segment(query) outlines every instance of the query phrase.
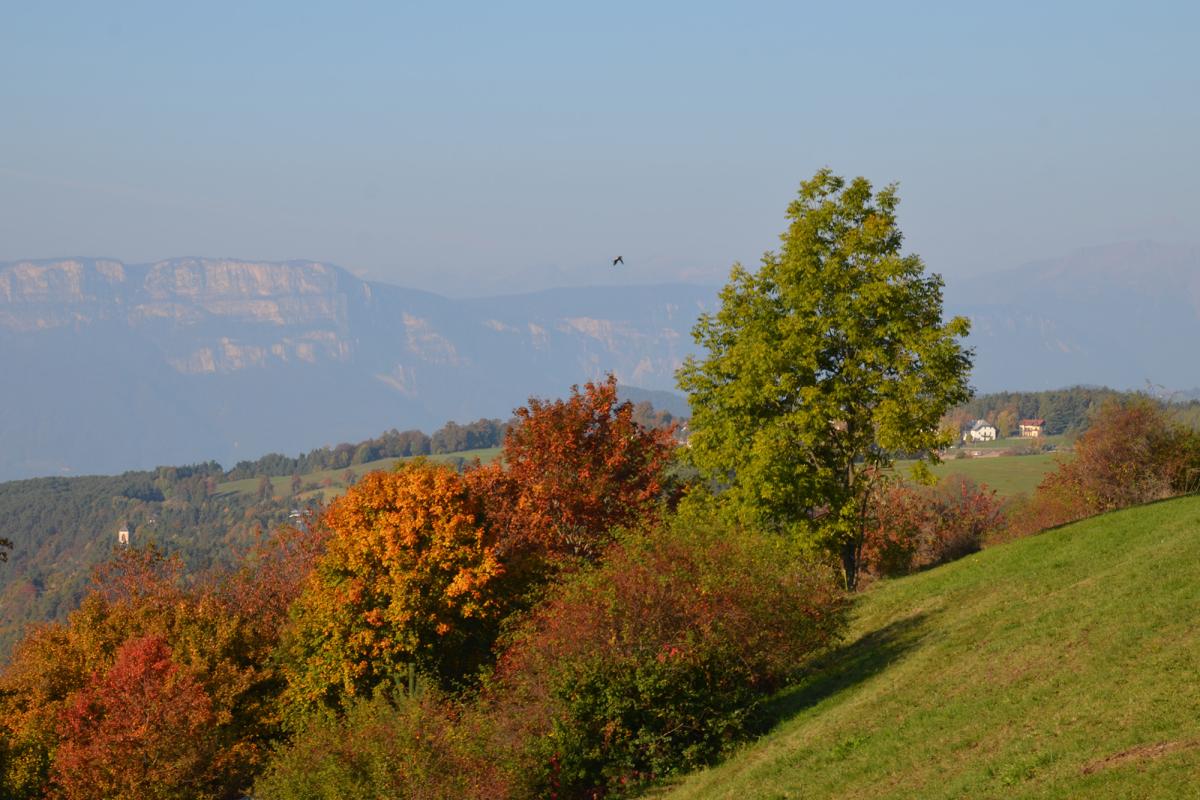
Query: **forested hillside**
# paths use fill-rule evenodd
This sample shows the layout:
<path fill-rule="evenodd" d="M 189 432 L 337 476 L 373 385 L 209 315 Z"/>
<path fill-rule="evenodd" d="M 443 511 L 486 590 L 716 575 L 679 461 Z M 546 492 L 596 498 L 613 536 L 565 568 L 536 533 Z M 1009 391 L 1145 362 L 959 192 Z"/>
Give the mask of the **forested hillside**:
<path fill-rule="evenodd" d="M 61 619 L 75 608 L 89 585 L 91 567 L 113 555 L 119 529 L 127 528 L 133 545 L 152 543 L 166 552 L 180 556 L 189 575 L 235 563 L 254 542 L 277 527 L 293 521 L 295 511 L 314 508 L 349 487 L 368 470 L 389 468 L 399 459 L 426 455 L 460 467 L 465 459 L 497 450 L 510 423 L 497 419 L 481 419 L 467 424 L 449 423 L 429 435 L 419 430 L 389 431 L 371 439 L 315 449 L 295 456 L 274 453 L 238 463 L 227 471 L 216 463 L 167 467 L 112 476 L 52 477 L 0 483 L 0 539 L 12 542 L 8 563 L 0 566 L 0 663 L 5 659 L 13 642 L 28 622 Z M 634 406 L 634 418 L 647 427 L 666 427 L 674 418 L 643 401 Z"/>
<path fill-rule="evenodd" d="M 1150 396 L 1143 393 L 1116 390 L 1101 386 L 1075 386 L 1043 391 L 1003 391 L 978 395 L 952 411 L 951 416 L 956 422 L 968 424 L 977 419 L 985 419 L 1001 427 L 1001 436 L 1013 435 L 1020 420 L 1039 418 L 1045 420 L 1045 436 L 1080 432 L 1087 428 L 1093 415 L 1107 400 L 1129 401 Z M 1173 415 L 1183 423 L 1200 428 L 1200 401 L 1178 397 L 1170 405 Z"/>

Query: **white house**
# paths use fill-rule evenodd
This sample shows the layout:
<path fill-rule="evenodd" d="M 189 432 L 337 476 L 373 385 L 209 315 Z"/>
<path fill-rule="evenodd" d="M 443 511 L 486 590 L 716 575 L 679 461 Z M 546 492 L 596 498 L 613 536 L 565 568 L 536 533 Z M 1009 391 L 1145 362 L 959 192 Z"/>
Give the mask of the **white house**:
<path fill-rule="evenodd" d="M 975 422 L 966 434 L 965 438 L 969 441 L 975 442 L 988 441 L 995 441 L 997 438 L 997 430 L 995 426 L 981 419 Z"/>

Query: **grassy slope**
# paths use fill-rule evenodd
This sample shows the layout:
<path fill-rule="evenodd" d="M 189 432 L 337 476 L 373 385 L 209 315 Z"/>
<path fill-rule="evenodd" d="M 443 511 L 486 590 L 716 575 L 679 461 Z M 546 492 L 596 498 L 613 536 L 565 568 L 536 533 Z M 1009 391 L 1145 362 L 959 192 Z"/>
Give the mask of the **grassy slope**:
<path fill-rule="evenodd" d="M 665 798 L 978 798 L 1042 797 L 1087 798 L 1200 797 L 1200 498 L 1192 497 L 1110 514 L 990 550 L 926 573 L 878 585 L 860 598 L 850 636 L 825 670 L 778 698 L 772 709 L 779 723 L 770 733 L 718 767 L 694 775 L 660 795 Z"/>

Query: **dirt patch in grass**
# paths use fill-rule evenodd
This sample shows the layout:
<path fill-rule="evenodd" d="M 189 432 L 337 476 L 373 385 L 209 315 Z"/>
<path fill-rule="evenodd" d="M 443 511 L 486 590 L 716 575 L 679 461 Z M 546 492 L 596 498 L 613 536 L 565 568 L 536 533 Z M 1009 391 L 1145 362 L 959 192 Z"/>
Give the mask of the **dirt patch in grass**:
<path fill-rule="evenodd" d="M 1194 740 L 1188 741 L 1179 740 L 1175 741 L 1134 747 L 1092 762 L 1082 767 L 1082 774 L 1089 775 L 1104 769 L 1129 763 L 1153 760 L 1172 753 L 1200 746 L 1200 740 Z"/>

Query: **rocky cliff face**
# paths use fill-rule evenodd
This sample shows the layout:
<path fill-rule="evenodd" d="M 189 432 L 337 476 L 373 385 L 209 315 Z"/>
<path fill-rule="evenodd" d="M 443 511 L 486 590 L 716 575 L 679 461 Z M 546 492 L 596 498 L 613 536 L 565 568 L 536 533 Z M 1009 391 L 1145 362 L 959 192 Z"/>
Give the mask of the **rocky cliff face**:
<path fill-rule="evenodd" d="M 336 266 L 312 262 L 256 262 L 185 257 L 139 266 L 99 258 L 0 263 L 0 389 L 9 401 L 1 426 L 0 478 L 60 471 L 107 471 L 212 458 L 227 462 L 273 450 L 295 451 L 341 439 L 364 438 L 389 427 L 436 427 L 447 420 L 506 415 L 531 394 L 558 395 L 574 384 L 614 371 L 622 382 L 659 390 L 673 387 L 673 372 L 691 350 L 689 331 L 697 315 L 715 300 L 714 289 L 678 285 L 630 289 L 564 290 L 464 302 L 361 280 Z"/>

